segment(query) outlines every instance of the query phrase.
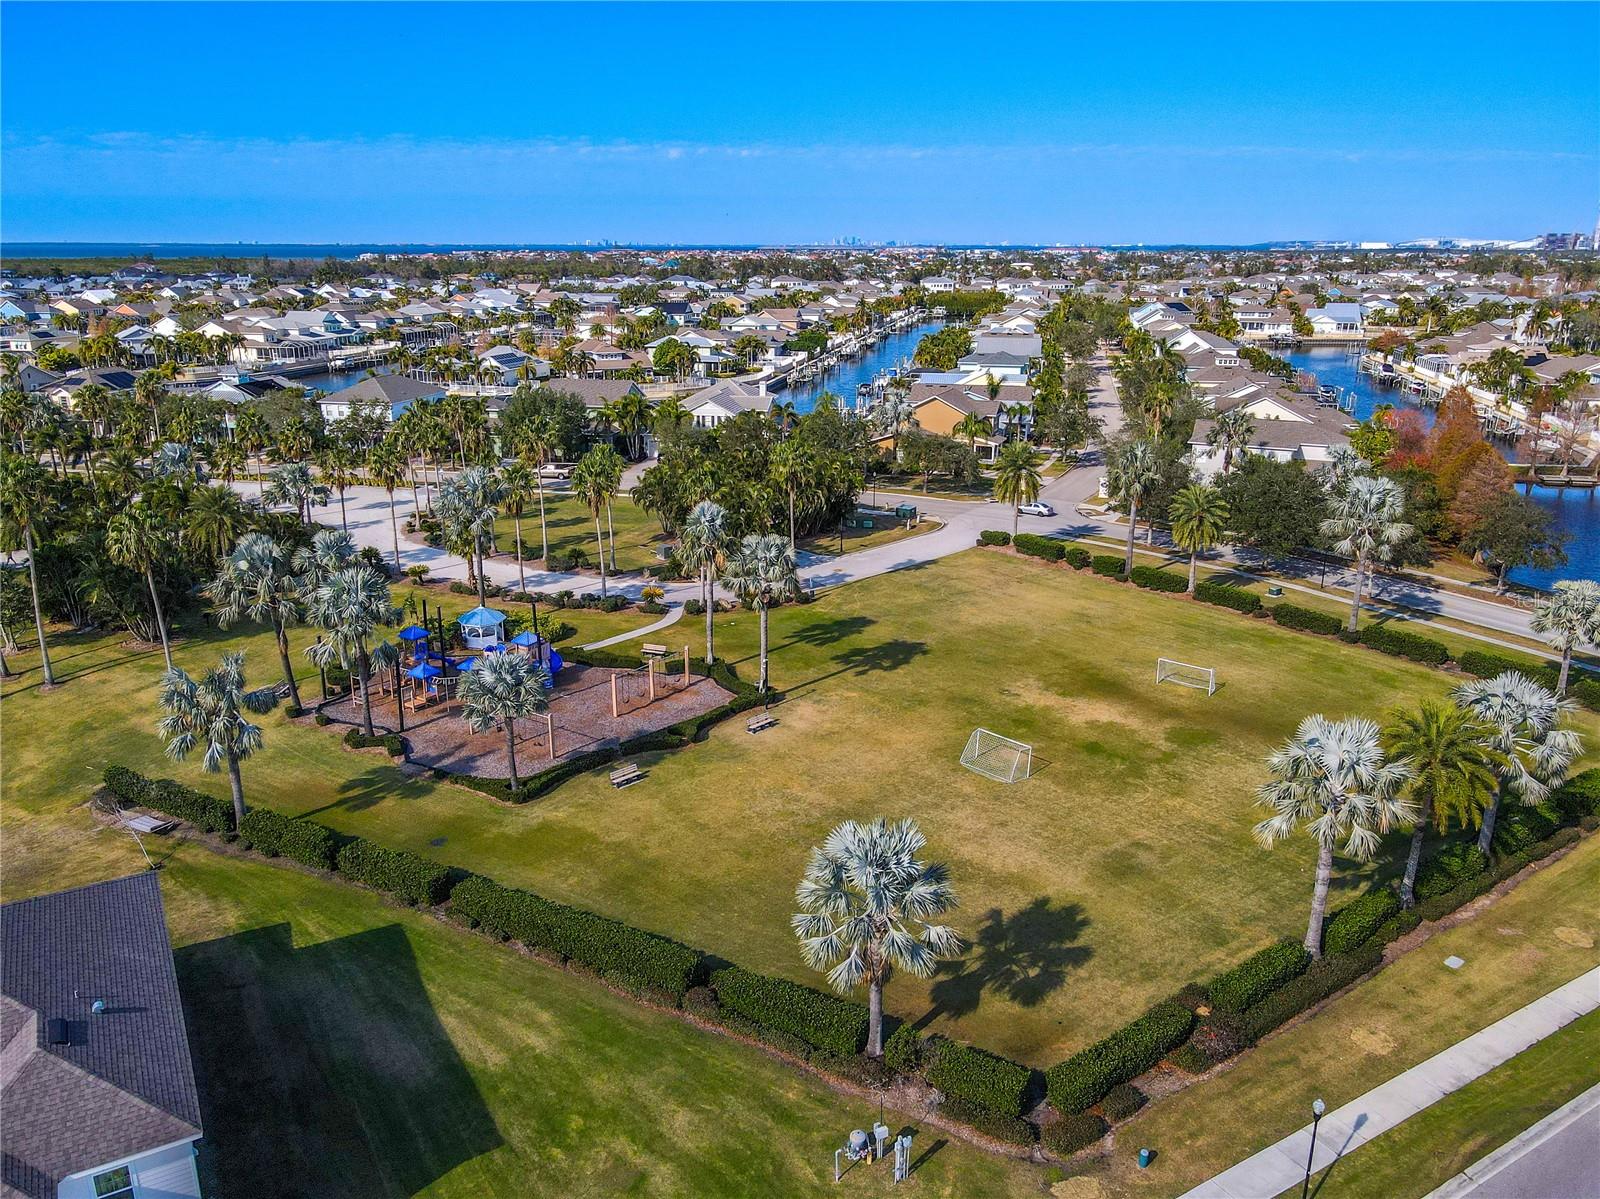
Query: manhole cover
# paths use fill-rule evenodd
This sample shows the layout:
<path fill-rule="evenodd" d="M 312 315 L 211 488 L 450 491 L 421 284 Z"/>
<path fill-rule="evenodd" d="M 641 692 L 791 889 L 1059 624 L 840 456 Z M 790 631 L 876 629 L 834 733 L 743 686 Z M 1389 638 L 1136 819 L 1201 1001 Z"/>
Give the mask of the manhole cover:
<path fill-rule="evenodd" d="M 440 847 L 444 845 L 447 839 L 444 837 L 439 837 L 430 840 L 429 844 L 433 847 Z"/>

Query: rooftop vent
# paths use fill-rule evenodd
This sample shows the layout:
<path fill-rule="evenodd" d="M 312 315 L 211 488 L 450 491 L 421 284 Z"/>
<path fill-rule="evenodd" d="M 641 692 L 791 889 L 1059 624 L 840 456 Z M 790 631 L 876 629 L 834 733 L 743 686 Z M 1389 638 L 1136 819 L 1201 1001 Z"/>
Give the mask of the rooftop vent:
<path fill-rule="evenodd" d="M 70 1031 L 68 1019 L 60 1018 L 49 1018 L 47 1022 L 46 1030 L 48 1043 L 52 1045 L 65 1045 L 70 1044 Z"/>

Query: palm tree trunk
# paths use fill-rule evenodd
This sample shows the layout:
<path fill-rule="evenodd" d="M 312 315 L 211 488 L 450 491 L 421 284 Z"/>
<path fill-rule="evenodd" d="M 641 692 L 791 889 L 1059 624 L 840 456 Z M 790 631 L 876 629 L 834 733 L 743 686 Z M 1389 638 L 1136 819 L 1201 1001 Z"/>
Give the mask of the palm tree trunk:
<path fill-rule="evenodd" d="M 1016 503 L 1014 501 L 1011 505 L 1013 509 L 1013 525 L 1012 540 L 1014 545 L 1017 535 L 1019 526 L 1018 522 L 1019 516 Z"/>
<path fill-rule="evenodd" d="M 241 829 L 246 810 L 243 795 L 241 774 L 237 755 L 229 751 L 228 758 L 228 769 L 234 814 L 234 831 Z"/>
<path fill-rule="evenodd" d="M 1477 847 L 1482 854 L 1487 858 L 1491 852 L 1494 829 L 1500 804 L 1500 797 L 1497 793 L 1485 807 Z"/>
<path fill-rule="evenodd" d="M 788 491 L 789 536 L 791 556 L 795 554 L 796 550 L 795 494 L 791 486 Z"/>
<path fill-rule="evenodd" d="M 1134 544 L 1137 525 L 1137 500 L 1130 502 L 1129 525 L 1126 545 L 1124 575 L 1130 575 L 1133 563 Z"/>
<path fill-rule="evenodd" d="M 545 504 L 542 482 L 536 475 L 539 506 L 541 537 L 541 560 L 548 570 L 548 537 L 546 521 Z"/>
<path fill-rule="evenodd" d="M 1415 886 L 1425 835 L 1431 818 L 1432 806 L 1432 799 L 1425 799 L 1422 805 L 1413 834 L 1401 887 L 1401 902 L 1403 908 L 1408 909 L 1415 905 Z"/>
<path fill-rule="evenodd" d="M 364 645 L 358 645 L 356 662 L 362 697 L 362 711 L 364 732 L 369 738 L 374 735 L 371 707 L 369 658 Z"/>
<path fill-rule="evenodd" d="M 760 603 L 759 608 L 759 643 L 760 665 L 759 674 L 760 678 L 759 689 L 764 693 L 768 688 L 768 609 L 766 603 Z"/>
<path fill-rule="evenodd" d="M 614 573 L 616 570 L 615 545 L 611 498 L 608 496 L 606 500 L 607 530 L 608 534 L 610 558 L 610 568 Z"/>
<path fill-rule="evenodd" d="M 1332 847 L 1322 844 L 1319 848 L 1310 918 L 1304 946 L 1314 959 L 1322 956 L 1322 936 L 1332 865 Z"/>
<path fill-rule="evenodd" d="M 301 709 L 301 703 L 291 661 L 286 628 L 282 620 L 274 619 L 274 626 L 280 657 L 280 662 L 289 691 L 290 702 L 295 709 Z"/>
<path fill-rule="evenodd" d="M 714 662 L 713 633 L 714 598 L 714 588 L 712 583 L 709 569 L 702 570 L 702 592 L 704 599 L 704 606 L 706 641 L 706 661 L 708 666 Z"/>
<path fill-rule="evenodd" d="M 1349 620 L 1349 630 L 1352 634 L 1357 631 L 1361 594 L 1364 572 L 1364 558 L 1358 557 L 1356 561 L 1356 571 L 1353 589 L 1351 610 Z"/>
<path fill-rule="evenodd" d="M 519 581 L 519 590 L 526 593 L 526 585 L 524 569 L 523 546 L 520 530 L 520 501 L 514 517 L 514 539 Z"/>
<path fill-rule="evenodd" d="M 172 670 L 173 666 L 168 635 L 164 618 L 164 614 L 159 600 L 153 576 L 153 572 L 148 566 L 145 572 L 149 591 L 152 600 L 153 610 L 162 646 L 167 670 Z"/>
<path fill-rule="evenodd" d="M 1187 592 L 1192 595 L 1195 592 L 1197 579 L 1197 559 L 1198 551 L 1191 551 L 1190 559 Z"/>
<path fill-rule="evenodd" d="M 55 685 L 55 679 L 46 641 L 39 594 L 35 546 L 30 523 L 23 526 L 25 548 L 28 555 L 30 583 L 36 628 L 36 632 L 44 677 L 46 685 Z"/>
<path fill-rule="evenodd" d="M 601 593 L 602 599 L 607 598 L 607 578 L 604 540 L 600 523 L 598 506 L 594 511 L 594 515 L 598 552 L 598 557 L 601 581 Z"/>
<path fill-rule="evenodd" d="M 1572 655 L 1572 647 L 1569 643 L 1563 649 L 1557 689 L 1558 696 L 1566 695 Z"/>
<path fill-rule="evenodd" d="M 484 556 L 481 541 L 475 533 L 472 554 L 476 559 L 477 589 L 480 606 L 486 606 L 486 579 L 484 565 Z"/>
<path fill-rule="evenodd" d="M 345 498 L 345 488 L 341 485 L 338 489 L 339 500 L 341 509 L 341 525 L 344 532 L 348 533 L 348 529 Z"/>
<path fill-rule="evenodd" d="M 883 1012 L 883 985 L 881 979 L 874 977 L 869 986 L 869 1034 L 866 1055 L 870 1057 L 881 1058 L 883 1054 L 883 1038 L 882 1034 Z"/>
<path fill-rule="evenodd" d="M 511 791 L 514 795 L 519 787 L 519 782 L 516 762 L 514 718 L 506 717 L 506 725 L 507 747 Z"/>

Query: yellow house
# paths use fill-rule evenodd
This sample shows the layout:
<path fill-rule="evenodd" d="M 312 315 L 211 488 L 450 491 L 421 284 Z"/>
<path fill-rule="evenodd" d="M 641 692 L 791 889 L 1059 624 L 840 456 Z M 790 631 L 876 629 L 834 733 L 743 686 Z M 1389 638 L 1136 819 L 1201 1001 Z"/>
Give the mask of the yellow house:
<path fill-rule="evenodd" d="M 985 385 L 948 384 L 936 385 L 917 383 L 912 386 L 908 399 L 916 426 L 926 432 L 965 440 L 967 435 L 956 431 L 968 415 L 977 415 L 987 426 L 988 434 L 975 438 L 973 444 L 981 461 L 992 462 L 1003 442 L 1005 429 L 1020 423 L 1025 432 L 1031 425 L 1032 388 L 1019 383 L 1001 386 L 992 400 Z M 875 438 L 874 444 L 881 449 L 888 449 L 893 440 L 890 436 Z M 1014 410 L 1019 406 L 1031 409 L 1028 416 L 1014 416 Z"/>

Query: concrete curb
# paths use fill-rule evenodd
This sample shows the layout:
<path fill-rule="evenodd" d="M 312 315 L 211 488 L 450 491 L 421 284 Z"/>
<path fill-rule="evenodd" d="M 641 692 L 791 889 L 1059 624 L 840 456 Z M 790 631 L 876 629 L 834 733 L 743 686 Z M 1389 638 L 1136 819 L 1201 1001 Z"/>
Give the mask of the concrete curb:
<path fill-rule="evenodd" d="M 1499 1148 L 1480 1159 L 1427 1195 L 1423 1199 L 1462 1199 L 1490 1181 L 1500 1172 L 1553 1137 L 1581 1118 L 1600 1109 L 1600 1085 L 1596 1085 L 1567 1103 Z"/>

